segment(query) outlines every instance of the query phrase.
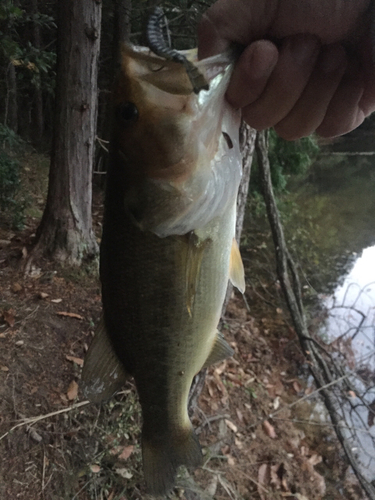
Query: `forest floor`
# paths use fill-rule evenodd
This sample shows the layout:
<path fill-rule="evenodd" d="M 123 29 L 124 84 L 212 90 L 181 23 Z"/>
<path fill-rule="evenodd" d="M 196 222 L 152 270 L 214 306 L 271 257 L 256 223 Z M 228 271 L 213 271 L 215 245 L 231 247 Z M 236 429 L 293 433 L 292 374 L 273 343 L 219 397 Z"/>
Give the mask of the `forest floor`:
<path fill-rule="evenodd" d="M 140 443 L 141 416 L 134 385 L 130 381 L 119 394 L 103 405 L 88 404 L 79 392 L 80 373 L 86 351 L 101 313 L 100 286 L 96 272 L 58 266 L 48 261 L 34 262 L 29 275 L 24 277 L 24 269 L 43 207 L 45 187 L 41 188 L 40 173 L 31 166 L 32 157 L 24 168 L 28 180 L 31 205 L 23 231 L 12 230 L 0 223 L 0 498 L 27 500 L 125 500 L 146 498 L 142 474 Z M 204 451 L 204 466 L 191 474 L 182 471 L 172 498 L 188 499 L 321 500 L 358 500 L 364 498 L 344 459 L 341 449 L 330 427 L 322 404 L 308 375 L 308 367 L 287 313 L 275 278 L 273 261 L 266 253 L 268 234 L 253 228 L 251 234 L 246 233 L 242 250 L 248 281 L 246 300 L 236 295 L 230 301 L 223 322 L 225 336 L 235 350 L 234 357 L 208 369 L 205 385 L 192 419 Z M 99 237 L 102 212 L 102 193 L 96 190 L 93 209 L 95 225 Z"/>

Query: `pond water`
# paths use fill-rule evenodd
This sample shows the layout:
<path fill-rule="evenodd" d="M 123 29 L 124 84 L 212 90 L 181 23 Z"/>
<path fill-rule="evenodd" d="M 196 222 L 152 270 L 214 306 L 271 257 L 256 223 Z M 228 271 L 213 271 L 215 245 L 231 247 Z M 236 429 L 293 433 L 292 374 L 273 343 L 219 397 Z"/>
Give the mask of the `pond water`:
<path fill-rule="evenodd" d="M 313 166 L 309 178 L 296 188 L 292 197 L 299 210 L 298 217 L 302 227 L 308 227 L 310 241 L 306 247 L 307 259 L 314 259 L 319 271 L 311 279 L 323 310 L 325 318 L 318 332 L 334 360 L 344 366 L 353 390 L 338 395 L 337 404 L 346 428 L 347 437 L 361 467 L 362 474 L 370 481 L 375 480 L 375 156 L 371 151 L 375 145 L 375 133 L 372 140 L 367 137 L 365 143 L 349 140 L 345 151 L 345 139 L 341 140 L 335 152 L 324 152 Z M 357 150 L 360 154 L 352 154 Z"/>

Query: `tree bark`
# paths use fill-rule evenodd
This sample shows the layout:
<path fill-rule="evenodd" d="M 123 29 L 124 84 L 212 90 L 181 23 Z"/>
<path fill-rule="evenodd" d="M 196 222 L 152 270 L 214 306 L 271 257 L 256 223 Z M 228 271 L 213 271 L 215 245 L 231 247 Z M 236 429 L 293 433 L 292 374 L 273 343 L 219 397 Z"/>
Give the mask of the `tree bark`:
<path fill-rule="evenodd" d="M 121 52 L 121 45 L 124 43 L 129 41 L 131 31 L 131 27 L 130 18 L 132 6 L 132 0 L 114 0 L 114 8 L 115 12 L 114 21 L 113 53 L 113 60 L 115 65 L 119 64 Z"/>
<path fill-rule="evenodd" d="M 36 145 L 40 145 L 42 140 L 44 128 L 43 98 L 42 93 L 41 86 L 40 86 L 34 88 L 33 101 L 31 110 L 32 120 L 32 125 L 31 132 L 33 143 Z M 34 20 L 33 25 L 33 43 L 36 48 L 39 49 L 41 48 L 41 35 L 40 24 Z M 32 14 L 35 15 L 38 13 L 38 0 L 32 0 L 31 4 L 32 10 Z"/>
<path fill-rule="evenodd" d="M 41 224 L 37 234 L 38 241 L 36 251 L 50 256 L 57 260 L 79 265 L 84 259 L 95 257 L 99 251 L 92 228 L 91 206 L 92 202 L 92 171 L 97 112 L 97 79 L 100 38 L 101 2 L 93 0 L 58 0 L 57 79 L 54 130 L 47 201 Z"/>
<path fill-rule="evenodd" d="M 130 40 L 131 28 L 131 20 L 132 0 L 113 0 L 113 28 L 112 51 L 112 59 L 109 71 L 109 76 L 108 80 L 112 82 L 114 81 L 121 62 L 121 51 L 122 45 Z M 109 143 L 112 119 L 111 92 L 106 91 L 100 94 L 99 107 L 100 114 L 103 118 L 99 120 L 101 123 L 98 132 L 99 139 L 103 141 L 96 150 L 95 171 L 100 174 L 97 184 L 104 188 L 105 176 L 101 174 L 106 172 L 108 168 L 109 156 L 108 151 L 102 147 L 103 142 L 105 144 Z"/>
<path fill-rule="evenodd" d="M 8 127 L 16 133 L 18 132 L 18 114 L 17 91 L 17 86 L 16 71 L 15 67 L 12 62 L 9 62 L 6 75 L 7 89 L 6 103 L 5 118 L 5 122 Z"/>
<path fill-rule="evenodd" d="M 236 239 L 239 244 L 242 232 L 245 213 L 248 194 L 248 190 L 250 181 L 251 167 L 252 164 L 255 146 L 256 131 L 248 126 L 245 122 L 242 122 L 240 130 L 240 145 L 242 153 L 242 165 L 243 169 L 241 182 L 239 187 L 239 191 L 237 201 Z"/>

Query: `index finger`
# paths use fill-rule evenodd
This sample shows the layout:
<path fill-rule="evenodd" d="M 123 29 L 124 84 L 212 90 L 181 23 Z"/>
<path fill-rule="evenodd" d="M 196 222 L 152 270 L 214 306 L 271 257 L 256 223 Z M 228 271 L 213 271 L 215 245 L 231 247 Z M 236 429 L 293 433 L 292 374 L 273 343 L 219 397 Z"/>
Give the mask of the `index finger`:
<path fill-rule="evenodd" d="M 267 29 L 272 22 L 277 10 L 278 0 L 268 0 L 264 2 L 257 0 L 219 0 L 208 9 L 204 14 L 198 28 L 198 55 L 200 59 L 225 51 L 232 42 L 237 43 L 242 45 L 246 45 L 250 42 L 257 39 L 262 38 Z"/>

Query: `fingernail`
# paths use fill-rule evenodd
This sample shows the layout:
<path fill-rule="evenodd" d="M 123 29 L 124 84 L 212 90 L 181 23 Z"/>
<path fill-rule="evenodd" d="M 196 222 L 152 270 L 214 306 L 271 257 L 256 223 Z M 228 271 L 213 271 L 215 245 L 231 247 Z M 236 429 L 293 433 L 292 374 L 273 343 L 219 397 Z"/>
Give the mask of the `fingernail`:
<path fill-rule="evenodd" d="M 310 60 L 317 55 L 319 46 L 319 42 L 315 37 L 311 36 L 300 36 L 294 37 L 290 40 L 290 48 L 292 56 L 295 60 L 297 62 L 302 65 Z"/>

